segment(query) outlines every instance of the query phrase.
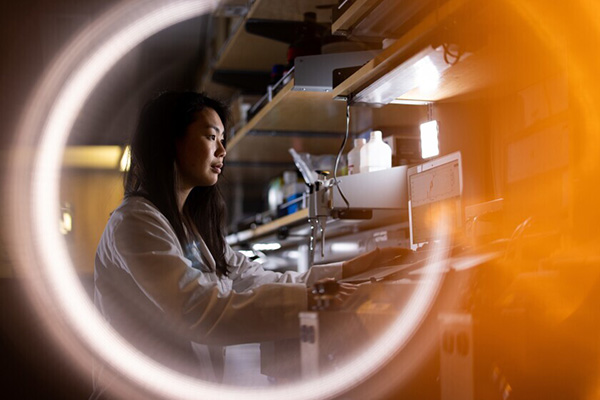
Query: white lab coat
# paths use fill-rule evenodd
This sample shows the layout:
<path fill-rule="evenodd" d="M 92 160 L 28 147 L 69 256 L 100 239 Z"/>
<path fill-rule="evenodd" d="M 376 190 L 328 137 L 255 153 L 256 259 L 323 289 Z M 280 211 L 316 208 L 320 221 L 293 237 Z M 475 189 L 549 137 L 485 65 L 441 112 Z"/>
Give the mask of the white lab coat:
<path fill-rule="evenodd" d="M 307 308 L 307 285 L 324 277 L 341 278 L 341 265 L 314 266 L 308 273 L 265 271 L 260 264 L 248 260 L 245 256 L 226 246 L 226 258 L 231 267 L 229 275 L 219 277 L 214 271 L 215 261 L 203 240 L 183 250 L 169 222 L 152 203 L 141 197 L 128 197 L 112 214 L 98 246 L 95 263 L 95 302 L 102 314 L 128 340 L 150 356 L 171 367 L 209 379 L 213 378 L 215 363 L 220 365 L 222 352 L 215 351 L 216 346 L 231 344 L 270 341 L 298 336 L 298 313 Z M 201 343 L 205 346 L 195 346 L 195 350 L 206 355 L 198 367 L 198 359 L 183 359 L 191 357 L 190 342 Z"/>

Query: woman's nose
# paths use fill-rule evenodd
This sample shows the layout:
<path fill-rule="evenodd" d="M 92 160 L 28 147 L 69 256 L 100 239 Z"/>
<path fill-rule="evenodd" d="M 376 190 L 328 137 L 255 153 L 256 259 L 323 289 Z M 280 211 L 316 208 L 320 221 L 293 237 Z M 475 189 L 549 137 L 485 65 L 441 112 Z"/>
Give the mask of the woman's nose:
<path fill-rule="evenodd" d="M 225 157 L 226 154 L 226 150 L 224 144 L 220 141 L 218 141 L 218 144 L 217 149 L 215 155 L 218 157 Z"/>

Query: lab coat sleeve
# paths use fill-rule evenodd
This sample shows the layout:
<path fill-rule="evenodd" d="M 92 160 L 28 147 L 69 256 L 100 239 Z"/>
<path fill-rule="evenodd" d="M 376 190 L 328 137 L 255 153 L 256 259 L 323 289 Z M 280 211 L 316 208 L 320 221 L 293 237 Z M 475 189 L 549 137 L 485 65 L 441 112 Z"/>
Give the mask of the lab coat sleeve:
<path fill-rule="evenodd" d="M 264 270 L 261 264 L 251 261 L 245 256 L 227 246 L 225 254 L 227 261 L 232 269 L 230 275 L 235 290 L 242 291 L 255 288 L 267 283 L 300 283 L 310 287 L 317 280 L 325 278 L 330 278 L 341 279 L 342 275 L 342 263 L 333 263 L 314 266 L 304 273 L 299 273 L 295 271 L 289 271 L 282 273 Z"/>
<path fill-rule="evenodd" d="M 298 336 L 298 313 L 307 307 L 307 293 L 305 284 L 295 283 L 293 279 L 278 279 L 259 281 L 243 290 L 234 289 L 231 280 L 218 278 L 215 273 L 206 273 L 192 267 L 190 261 L 185 258 L 175 234 L 167 220 L 160 213 L 137 211 L 125 214 L 115 224 L 111 242 L 114 247 L 111 257 L 116 258 L 115 263 L 126 271 L 146 298 L 151 301 L 170 323 L 178 324 L 192 341 L 208 344 L 228 344 L 274 340 Z"/>

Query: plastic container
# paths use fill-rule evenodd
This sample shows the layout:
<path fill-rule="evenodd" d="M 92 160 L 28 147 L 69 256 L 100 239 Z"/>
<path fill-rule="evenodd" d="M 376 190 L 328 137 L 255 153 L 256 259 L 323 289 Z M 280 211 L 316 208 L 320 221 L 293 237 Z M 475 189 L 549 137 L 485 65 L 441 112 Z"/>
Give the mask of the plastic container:
<path fill-rule="evenodd" d="M 360 148 L 360 173 L 372 172 L 391 168 L 392 162 L 392 152 L 390 147 L 382 139 L 382 131 L 372 131 L 370 135 L 370 140 Z"/>
<path fill-rule="evenodd" d="M 347 156 L 348 164 L 348 175 L 357 174 L 360 172 L 360 150 L 362 146 L 366 143 L 366 138 L 354 139 L 354 147 L 350 151 Z"/>
<path fill-rule="evenodd" d="M 295 212 L 300 210 L 302 205 L 301 201 L 292 202 L 301 197 L 304 191 L 305 187 L 303 183 L 298 181 L 298 173 L 295 171 L 285 171 L 283 175 L 284 185 L 284 202 L 287 203 L 294 202 L 283 209 L 283 215 L 293 214 Z"/>

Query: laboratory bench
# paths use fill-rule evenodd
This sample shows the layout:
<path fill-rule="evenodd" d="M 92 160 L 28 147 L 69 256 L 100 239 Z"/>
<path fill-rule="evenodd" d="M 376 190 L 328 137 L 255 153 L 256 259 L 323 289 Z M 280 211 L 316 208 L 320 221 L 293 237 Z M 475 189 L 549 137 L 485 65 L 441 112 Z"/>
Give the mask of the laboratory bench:
<path fill-rule="evenodd" d="M 567 263 L 559 259 L 549 262 L 542 268 L 534 267 L 535 261 L 516 258 L 507 254 L 508 243 L 504 241 L 480 252 L 473 250 L 427 263 L 385 276 L 374 272 L 371 280 L 365 280 L 342 306 L 328 307 L 323 301 L 320 309 L 300 313 L 300 343 L 290 341 L 262 346 L 262 373 L 280 378 L 284 381 L 314 378 L 337 371 L 367 354 L 388 350 L 376 372 L 343 396 L 348 399 L 375 398 L 482 399 L 579 398 L 593 382 L 598 361 L 596 326 L 600 320 L 595 304 L 598 299 L 597 262 L 578 263 L 577 272 L 571 269 L 573 260 Z M 431 303 L 424 307 L 412 332 L 406 332 L 411 326 L 406 310 L 415 310 L 415 302 L 426 297 L 424 284 L 439 278 L 439 285 L 432 294 Z M 407 335 L 402 347 L 390 349 L 379 341 L 385 335 L 388 344 L 396 336 Z M 568 302 L 562 310 L 555 308 L 555 301 Z M 426 266 L 437 263 L 433 274 L 426 273 Z M 572 287 L 558 295 L 558 287 Z M 531 294 L 532 286 L 545 291 Z M 574 295 L 573 290 L 577 285 L 582 291 Z M 290 360 L 298 361 L 290 366 Z"/>

